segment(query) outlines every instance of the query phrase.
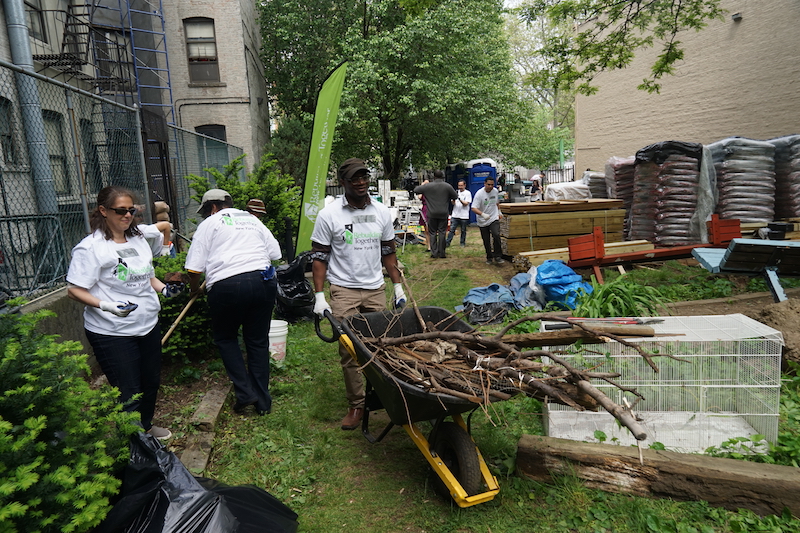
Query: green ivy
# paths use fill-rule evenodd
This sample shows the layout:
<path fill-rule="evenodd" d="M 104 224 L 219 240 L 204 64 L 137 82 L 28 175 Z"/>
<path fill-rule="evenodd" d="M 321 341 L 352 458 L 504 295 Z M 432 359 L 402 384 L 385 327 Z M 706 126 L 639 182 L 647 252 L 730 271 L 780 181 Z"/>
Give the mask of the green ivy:
<path fill-rule="evenodd" d="M 111 508 L 110 499 L 118 493 L 121 482 L 115 475 L 127 463 L 129 435 L 142 429 L 135 424 L 139 414 L 123 412 L 117 398 L 120 391 L 107 385 L 92 390 L 86 379 L 90 371 L 85 354 L 79 353 L 81 346 L 77 341 L 55 342 L 55 336 L 42 335 L 34 329 L 38 321 L 55 313 L 44 310 L 29 314 L 0 314 L 0 379 L 3 391 L 0 395 L 0 532 L 87 532 L 101 522 Z M 13 300 L 9 307 L 23 304 L 22 300 Z"/>

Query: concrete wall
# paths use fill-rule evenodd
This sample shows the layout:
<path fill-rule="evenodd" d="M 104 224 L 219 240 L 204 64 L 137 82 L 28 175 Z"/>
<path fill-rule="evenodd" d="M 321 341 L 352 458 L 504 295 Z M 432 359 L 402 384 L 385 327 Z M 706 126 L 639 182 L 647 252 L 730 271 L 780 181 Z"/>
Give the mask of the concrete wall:
<path fill-rule="evenodd" d="M 38 325 L 37 330 L 48 335 L 58 335 L 58 341 L 74 340 L 82 343 L 84 352 L 90 355 L 90 365 L 96 366 L 91 347 L 86 339 L 84 331 L 83 312 L 84 305 L 67 297 L 66 287 L 30 302 L 23 307 L 21 313 L 32 313 L 44 308 L 55 312 L 57 316 L 45 318 Z"/>
<path fill-rule="evenodd" d="M 796 110 L 800 88 L 800 41 L 795 33 L 800 20 L 800 3 L 795 0 L 722 0 L 722 7 L 730 11 L 723 21 L 714 21 L 704 30 L 679 35 L 685 50 L 684 60 L 679 63 L 675 75 L 664 78 L 660 95 L 635 89 L 648 74 L 658 50 L 639 53 L 630 68 L 599 75 L 596 82 L 600 89 L 596 95 L 578 97 L 576 101 L 576 168 L 602 170 L 610 156 L 632 156 L 640 148 L 659 141 L 675 140 L 707 144 L 731 136 L 765 139 L 800 132 L 800 113 Z M 729 14 L 740 12 L 743 18 L 735 23 Z"/>
<path fill-rule="evenodd" d="M 260 31 L 254 5 L 247 0 L 177 0 L 164 5 L 172 87 L 177 126 L 193 131 L 196 126 L 211 124 L 222 124 L 226 126 L 227 142 L 244 149 L 247 156 L 245 160 L 246 170 L 251 170 L 260 157 L 269 134 L 268 109 L 263 71 L 259 58 Z M 220 79 L 220 83 L 210 84 L 190 83 L 183 20 L 191 17 L 205 17 L 214 19 Z"/>

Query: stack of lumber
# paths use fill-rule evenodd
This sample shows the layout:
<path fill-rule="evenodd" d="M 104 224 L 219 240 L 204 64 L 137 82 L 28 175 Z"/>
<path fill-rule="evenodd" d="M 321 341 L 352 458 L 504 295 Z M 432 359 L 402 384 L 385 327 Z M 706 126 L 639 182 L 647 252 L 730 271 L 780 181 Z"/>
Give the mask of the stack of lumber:
<path fill-rule="evenodd" d="M 570 260 L 568 247 L 564 247 L 537 251 L 522 252 L 514 256 L 513 262 L 518 272 L 527 272 L 531 266 L 536 266 L 540 265 L 547 260 L 560 260 L 567 262 Z M 604 245 L 606 255 L 612 255 L 652 250 L 656 247 L 647 240 L 632 241 L 609 243 Z"/>
<path fill-rule="evenodd" d="M 742 237 L 747 238 L 759 238 L 757 235 L 759 229 L 766 228 L 768 223 L 760 222 L 743 222 L 740 224 L 741 228 Z M 785 240 L 800 240 L 800 218 L 787 218 L 774 221 L 791 224 L 793 228 L 785 233 Z"/>
<path fill-rule="evenodd" d="M 625 213 L 622 200 L 610 199 L 590 199 L 588 200 L 566 200 L 551 202 L 501 203 L 500 209 L 504 217 L 500 222 L 501 243 L 504 255 L 513 256 L 522 252 L 567 247 L 569 238 L 590 233 L 595 226 L 602 227 L 606 243 L 622 242 Z"/>

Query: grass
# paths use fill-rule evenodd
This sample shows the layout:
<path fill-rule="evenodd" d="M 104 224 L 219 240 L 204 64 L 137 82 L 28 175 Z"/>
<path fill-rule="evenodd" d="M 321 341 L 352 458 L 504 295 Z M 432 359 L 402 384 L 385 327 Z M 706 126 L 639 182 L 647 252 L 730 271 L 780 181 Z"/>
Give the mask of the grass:
<path fill-rule="evenodd" d="M 462 510 L 433 492 L 426 462 L 404 431 L 395 427 L 382 442 L 371 444 L 357 431 L 342 431 L 338 425 L 347 407 L 336 345 L 323 343 L 315 334 L 312 322 L 290 325 L 286 360 L 273 368 L 271 388 L 274 397 L 273 414 L 263 417 L 236 415 L 226 409 L 221 415 L 207 476 L 232 485 L 253 484 L 264 488 L 299 513 L 300 532 L 330 532 L 505 533 L 538 531 L 559 532 L 612 532 L 625 533 L 761 531 L 784 532 L 800 530 L 800 522 L 788 516 L 760 518 L 747 511 L 736 513 L 712 507 L 703 502 L 678 502 L 612 494 L 589 489 L 574 477 L 561 477 L 550 486 L 515 476 L 516 445 L 522 434 L 543 434 L 540 406 L 534 399 L 518 398 L 494 404 L 487 413 L 477 410 L 471 418 L 473 437 L 502 489 L 493 501 Z M 507 284 L 500 269 L 483 265 L 483 251 L 476 231 L 471 231 L 467 248 L 448 248 L 448 262 L 431 260 L 420 246 L 407 246 L 401 257 L 412 293 L 420 305 L 438 305 L 452 310 L 472 287 L 496 282 Z M 373 434 L 377 434 L 389 420 L 379 411 L 370 420 Z M 798 421 L 785 416 L 783 431 L 796 430 Z M 458 267 L 441 269 L 446 264 Z"/>

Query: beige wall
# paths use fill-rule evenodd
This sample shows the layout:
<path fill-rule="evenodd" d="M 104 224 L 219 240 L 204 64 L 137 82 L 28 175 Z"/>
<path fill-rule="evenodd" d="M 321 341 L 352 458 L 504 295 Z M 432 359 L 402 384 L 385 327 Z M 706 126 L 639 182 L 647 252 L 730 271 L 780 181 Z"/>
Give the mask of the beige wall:
<path fill-rule="evenodd" d="M 221 124 L 226 126 L 227 143 L 243 148 L 247 155 L 245 162 L 247 171 L 251 170 L 260 157 L 264 144 L 268 138 L 268 107 L 265 84 L 259 58 L 259 29 L 253 2 L 246 0 L 174 0 L 165 6 L 171 77 L 176 125 L 191 131 L 198 125 Z M 220 83 L 212 85 L 190 84 L 182 19 L 191 17 L 214 18 L 220 75 Z"/>
<path fill-rule="evenodd" d="M 635 89 L 647 75 L 657 52 L 641 53 L 627 70 L 601 74 L 597 79 L 598 93 L 591 96 L 578 96 L 576 103 L 576 168 L 601 170 L 610 156 L 632 156 L 640 148 L 659 141 L 674 140 L 707 144 L 731 136 L 765 139 L 800 132 L 800 40 L 796 34 L 800 23 L 800 3 L 796 0 L 723 0 L 722 6 L 730 11 L 723 21 L 715 21 L 699 33 L 682 34 L 679 38 L 685 45 L 685 54 L 674 75 L 664 79 L 660 95 Z M 742 21 L 734 22 L 730 16 L 734 12 L 742 13 Z"/>

